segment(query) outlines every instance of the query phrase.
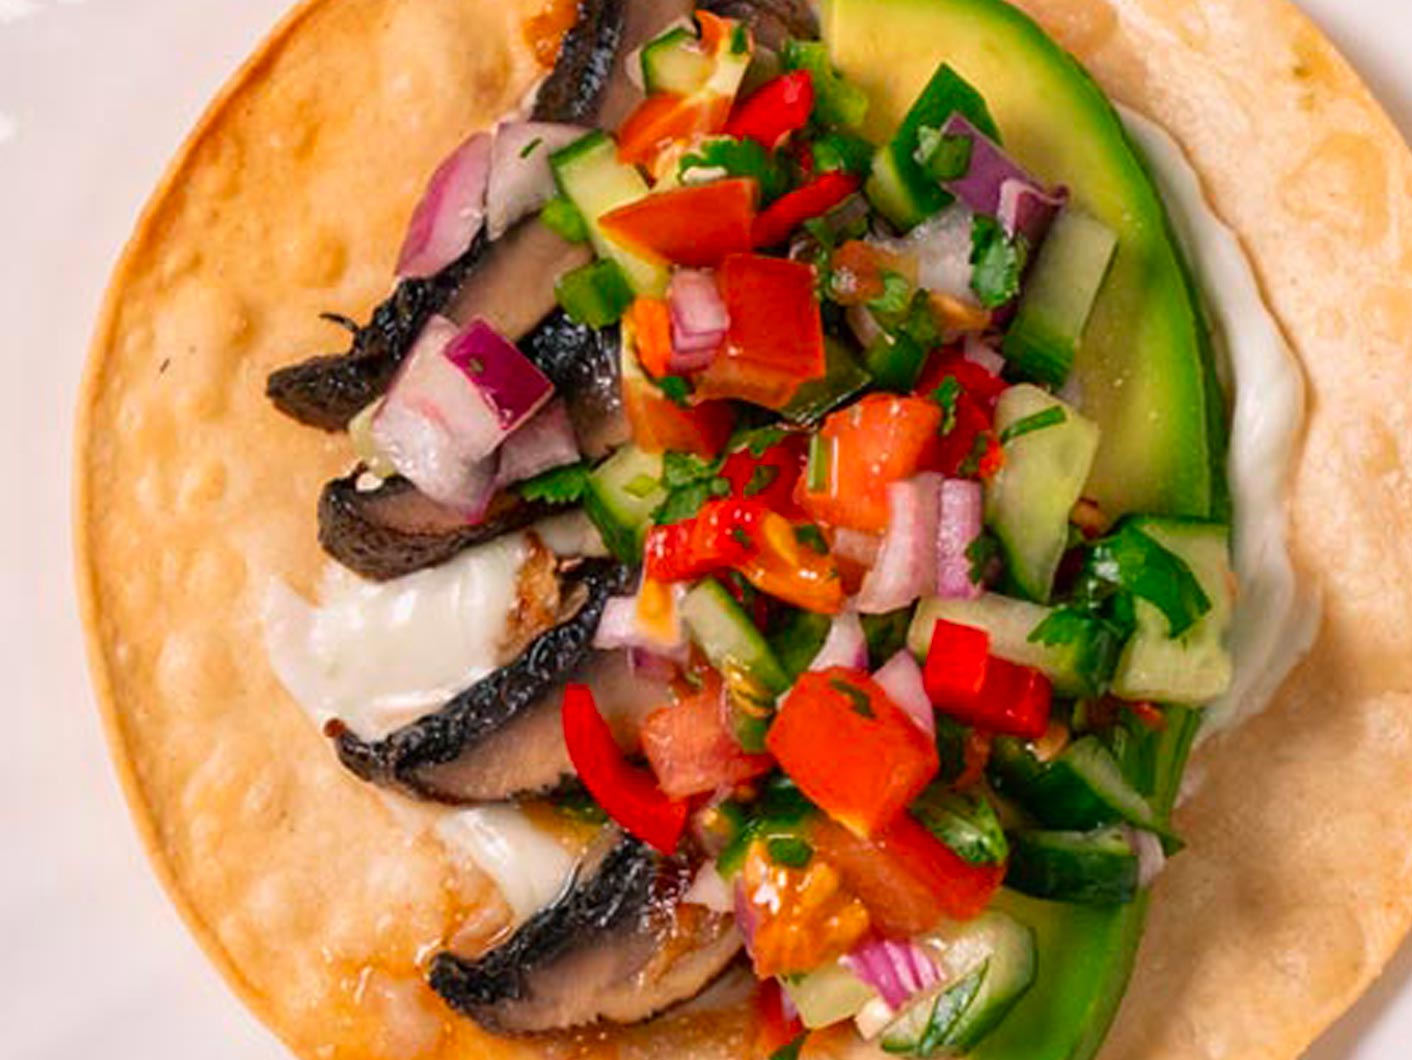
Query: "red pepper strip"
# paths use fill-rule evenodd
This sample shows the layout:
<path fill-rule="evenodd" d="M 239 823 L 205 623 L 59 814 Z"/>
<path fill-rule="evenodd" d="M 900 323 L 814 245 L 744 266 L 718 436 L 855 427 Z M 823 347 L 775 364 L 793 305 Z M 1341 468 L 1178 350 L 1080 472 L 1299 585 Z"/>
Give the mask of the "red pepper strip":
<path fill-rule="evenodd" d="M 730 485 L 734 496 L 757 500 L 790 520 L 806 520 L 808 516 L 794 498 L 795 488 L 807 462 L 808 436 L 802 433 L 790 433 L 755 456 L 749 449 L 742 449 L 729 455 L 721 468 L 721 475 Z"/>
<path fill-rule="evenodd" d="M 562 726 L 570 758 L 587 790 L 610 817 L 628 832 L 667 856 L 673 856 L 685 829 L 688 813 L 687 801 L 668 799 L 649 771 L 630 765 L 624 757 L 609 727 L 597 709 L 591 690 L 581 684 L 569 684 L 565 689 L 562 710 Z"/>
<path fill-rule="evenodd" d="M 740 139 L 751 138 L 770 150 L 774 150 L 787 137 L 807 124 L 814 107 L 815 95 L 811 75 L 806 71 L 800 70 L 776 78 L 768 82 L 736 107 L 725 128 L 725 134 Z"/>
<path fill-rule="evenodd" d="M 758 501 L 725 498 L 708 502 L 695 517 L 675 524 L 653 527 L 647 535 L 644 560 L 646 576 L 652 580 L 667 583 L 694 580 L 724 569 L 730 569 L 745 563 L 757 554 L 761 546 L 761 528 L 768 509 Z"/>
<path fill-rule="evenodd" d="M 943 620 L 936 621 L 924 667 L 923 676 L 924 686 L 931 701 L 944 709 L 948 705 L 973 703 L 982 691 L 988 671 L 990 640 L 989 634 L 984 630 Z"/>
<path fill-rule="evenodd" d="M 795 230 L 806 221 L 822 216 L 841 203 L 858 190 L 859 182 L 857 176 L 839 171 L 834 171 L 822 175 L 780 198 L 756 217 L 752 234 L 753 243 L 758 248 L 774 247 L 784 243 Z"/>

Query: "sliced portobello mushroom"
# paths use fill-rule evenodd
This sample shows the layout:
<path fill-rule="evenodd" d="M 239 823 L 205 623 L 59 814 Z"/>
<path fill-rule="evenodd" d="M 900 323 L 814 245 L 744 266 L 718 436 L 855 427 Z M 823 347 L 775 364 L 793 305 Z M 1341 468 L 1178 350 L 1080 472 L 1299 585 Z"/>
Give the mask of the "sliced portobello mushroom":
<path fill-rule="evenodd" d="M 813 4 L 808 0 L 702 0 L 700 7 L 713 13 L 744 22 L 750 26 L 757 42 L 761 45 L 777 52 L 788 38 L 813 39 L 819 36 L 820 28 Z"/>
<path fill-rule="evenodd" d="M 630 0 L 625 20 L 622 45 L 614 58 L 612 75 L 608 81 L 598 113 L 598 123 L 601 128 L 615 131 L 644 99 L 644 92 L 639 86 L 640 71 L 629 71 L 627 63 L 638 61 L 638 49 L 659 35 L 676 22 L 690 20 L 697 6 L 692 0 Z"/>
<path fill-rule="evenodd" d="M 363 779 L 422 800 L 449 802 L 484 801 L 465 794 L 476 791 L 467 770 L 457 770 L 458 788 L 451 792 L 446 767 L 476 753 L 498 735 L 522 724 L 527 731 L 542 732 L 544 701 L 585 665 L 608 598 L 625 590 L 629 574 L 623 565 L 607 560 L 585 560 L 563 576 L 561 623 L 535 636 L 512 662 L 472 685 L 435 712 L 405 726 L 381 740 L 367 741 L 335 721 L 326 729 L 344 766 Z M 557 770 L 546 782 L 547 768 L 533 748 L 527 747 L 524 774 L 504 767 L 484 787 L 498 798 L 552 788 L 562 774 Z M 496 742 L 508 748 L 509 740 Z"/>
<path fill-rule="evenodd" d="M 631 440 L 631 429 L 626 417 L 622 396 L 620 331 L 617 327 L 598 329 L 573 321 L 560 309 L 547 317 L 519 343 L 521 350 L 553 382 L 558 393 L 565 397 L 577 439 L 584 455 L 596 460 Z"/>
<path fill-rule="evenodd" d="M 443 951 L 432 960 L 430 985 L 448 1004 L 495 1034 L 527 1034 L 561 1030 L 603 1022 L 634 1024 L 697 995 L 724 971 L 742 947 L 732 917 L 681 902 L 693 875 L 686 860 L 667 858 L 609 827 L 564 896 L 522 925 L 506 943 L 473 961 Z"/>
<path fill-rule="evenodd" d="M 391 296 L 375 309 L 370 322 L 362 327 L 340 316 L 330 318 L 353 331 L 352 345 L 346 352 L 316 357 L 275 371 L 267 380 L 266 395 L 280 411 L 305 424 L 329 431 L 345 430 L 349 420 L 383 394 L 430 316 L 444 312 L 470 276 L 489 270 L 503 254 L 526 254 L 543 268 L 546 258 L 568 262 L 547 275 L 548 304 L 541 297 L 524 311 L 533 314 L 511 337 L 518 337 L 553 307 L 553 281 L 576 260 L 586 260 L 584 248 L 572 246 L 532 219 L 519 227 L 532 229 L 532 234 L 511 234 L 492 244 L 481 231 L 463 256 L 430 278 L 400 280 Z M 540 93 L 535 109 L 536 120 L 573 123 L 590 122 L 603 103 L 609 79 L 593 71 L 622 67 L 617 61 L 626 30 L 628 0 L 579 0 L 579 19 L 567 35 L 555 68 Z M 473 315 L 482 302 L 462 299 L 457 302 Z M 573 93 L 557 87 L 572 84 Z"/>

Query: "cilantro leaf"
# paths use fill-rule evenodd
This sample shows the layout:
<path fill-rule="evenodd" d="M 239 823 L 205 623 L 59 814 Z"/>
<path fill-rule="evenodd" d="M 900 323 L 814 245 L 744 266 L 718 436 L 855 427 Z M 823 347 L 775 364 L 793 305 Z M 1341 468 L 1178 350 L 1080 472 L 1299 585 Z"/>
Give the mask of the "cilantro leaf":
<path fill-rule="evenodd" d="M 966 557 L 970 564 L 969 579 L 974 585 L 983 585 L 994 562 L 1000 555 L 1000 548 L 998 540 L 988 532 L 982 532 L 967 548 Z"/>
<path fill-rule="evenodd" d="M 889 270 L 882 273 L 883 293 L 867 303 L 868 308 L 876 314 L 886 317 L 899 317 L 911 307 L 914 291 L 910 282 L 900 274 Z"/>
<path fill-rule="evenodd" d="M 1065 423 L 1068 418 L 1064 408 L 1056 405 L 1019 420 L 1004 429 L 1000 435 L 1001 444 L 1004 445 L 1028 434 Z"/>
<path fill-rule="evenodd" d="M 770 449 L 785 439 L 789 432 L 779 426 L 767 426 L 750 429 L 733 438 L 728 448 L 733 452 L 747 451 L 757 459 L 761 457 Z"/>
<path fill-rule="evenodd" d="M 796 526 L 794 533 L 797 542 L 811 549 L 821 555 L 827 555 L 829 551 L 827 543 L 820 528 L 812 523 Z"/>
<path fill-rule="evenodd" d="M 515 489 L 526 501 L 539 501 L 559 505 L 575 504 L 581 500 L 587 488 L 589 477 L 589 467 L 581 462 L 552 469 L 520 483 Z"/>
<path fill-rule="evenodd" d="M 763 203 L 780 197 L 788 189 L 789 181 L 788 173 L 777 157 L 768 151 L 757 140 L 717 137 L 705 141 L 681 159 L 678 171 L 682 183 L 699 183 L 727 177 L 753 178 L 758 182 Z"/>
<path fill-rule="evenodd" d="M 839 678 L 833 678 L 829 683 L 831 688 L 847 697 L 850 701 L 853 710 L 862 717 L 873 720 L 876 716 L 867 693 L 846 681 Z"/>
<path fill-rule="evenodd" d="M 918 148 L 915 154 L 916 161 L 941 183 L 958 180 L 970 171 L 974 142 L 969 136 L 943 134 L 940 128 L 924 127 L 918 131 Z"/>
<path fill-rule="evenodd" d="M 761 464 L 756 466 L 744 488 L 744 495 L 748 497 L 756 496 L 766 490 L 778 479 L 780 470 L 776 465 Z"/>
<path fill-rule="evenodd" d="M 655 382 L 656 386 L 667 398 L 680 407 L 687 407 L 691 389 L 689 382 L 683 377 L 670 375 L 659 378 Z"/>
<path fill-rule="evenodd" d="M 1096 582 L 1124 591 L 1153 605 L 1167 618 L 1171 638 L 1180 637 L 1211 609 L 1212 604 L 1188 565 L 1178 556 L 1144 533 L 1134 523 L 1126 522 L 1112 535 L 1093 544 L 1084 572 L 1090 586 Z"/>
<path fill-rule="evenodd" d="M 718 463 L 706 461 L 691 454 L 669 451 L 664 456 L 661 485 L 669 495 L 657 512 L 655 520 L 658 525 L 669 525 L 694 517 L 709 500 L 729 494 L 731 485 L 718 475 Z"/>
<path fill-rule="evenodd" d="M 814 853 L 812 845 L 805 839 L 795 836 L 779 836 L 768 839 L 766 845 L 770 859 L 778 865 L 789 868 L 801 869 L 807 867 L 812 860 Z"/>
<path fill-rule="evenodd" d="M 1013 239 L 1007 235 L 1001 223 L 995 218 L 978 214 L 973 221 L 971 263 L 974 268 L 971 283 L 972 289 L 985 309 L 994 309 L 1006 305 L 1019 294 L 1021 280 L 1028 257 L 1028 243 L 1022 236 Z"/>
<path fill-rule="evenodd" d="M 933 392 L 931 398 L 943 409 L 943 417 L 940 433 L 944 435 L 950 434 L 955 428 L 957 424 L 957 402 L 962 390 L 961 385 L 954 375 L 947 375 Z"/>
<path fill-rule="evenodd" d="M 1079 650 L 1074 654 L 1074 668 L 1087 693 L 1096 696 L 1105 691 L 1115 672 L 1124 646 L 1133 630 L 1129 608 L 1117 607 L 1108 614 L 1071 605 L 1063 605 L 1051 612 L 1029 635 L 1028 642 L 1049 647 L 1077 646 Z"/>

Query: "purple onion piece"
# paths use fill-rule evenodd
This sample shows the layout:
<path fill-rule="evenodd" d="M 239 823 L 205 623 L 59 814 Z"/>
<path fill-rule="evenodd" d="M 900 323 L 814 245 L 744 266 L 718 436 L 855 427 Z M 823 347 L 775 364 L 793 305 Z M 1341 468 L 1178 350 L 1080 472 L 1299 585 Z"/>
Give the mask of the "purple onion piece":
<path fill-rule="evenodd" d="M 983 491 L 979 482 L 949 478 L 941 483 L 939 491 L 939 512 L 936 537 L 936 593 L 944 599 L 978 600 L 984 587 L 971 579 L 972 564 L 969 550 L 982 533 L 983 513 Z"/>
<path fill-rule="evenodd" d="M 705 270 L 680 269 L 674 274 L 667 294 L 671 318 L 673 351 L 670 366 L 674 373 L 686 373 L 704 370 L 712 363 L 729 330 L 730 318 L 712 272 Z"/>
<path fill-rule="evenodd" d="M 474 321 L 447 346 L 443 354 L 446 360 L 459 369 L 481 395 L 495 416 L 504 435 L 509 434 L 532 416 L 551 399 L 553 392 L 552 382 L 510 342 L 483 320 Z"/>
<path fill-rule="evenodd" d="M 819 671 L 835 666 L 859 669 L 866 668 L 868 659 L 866 635 L 858 615 L 852 611 L 844 611 L 832 619 L 830 630 L 823 644 L 810 665 L 810 670 Z"/>
<path fill-rule="evenodd" d="M 398 260 L 397 273 L 401 278 L 422 278 L 434 275 L 465 253 L 478 233 L 484 221 L 492 153 L 492 141 L 489 134 L 482 132 L 474 135 L 454 151 L 435 171 L 412 217 Z"/>
<path fill-rule="evenodd" d="M 580 126 L 538 122 L 506 122 L 496 129 L 486 200 L 487 235 L 493 240 L 498 239 L 518 221 L 541 208 L 556 192 L 549 160 L 554 152 L 581 138 L 588 131 Z"/>
<path fill-rule="evenodd" d="M 581 456 L 565 403 L 561 400 L 553 400 L 509 436 L 500 447 L 497 483 L 502 487 L 529 479 L 549 470 L 579 461 Z"/>
<path fill-rule="evenodd" d="M 924 686 L 921 668 L 909 650 L 904 648 L 900 651 L 873 675 L 876 682 L 888 695 L 891 700 L 930 738 L 935 736 L 936 726 L 933 706 Z"/>
<path fill-rule="evenodd" d="M 936 549 L 941 475 L 927 473 L 888 486 L 889 524 L 877 562 L 865 578 L 856 602 L 859 611 L 866 614 L 883 614 L 908 606 L 930 590 L 936 579 L 937 566 Z"/>

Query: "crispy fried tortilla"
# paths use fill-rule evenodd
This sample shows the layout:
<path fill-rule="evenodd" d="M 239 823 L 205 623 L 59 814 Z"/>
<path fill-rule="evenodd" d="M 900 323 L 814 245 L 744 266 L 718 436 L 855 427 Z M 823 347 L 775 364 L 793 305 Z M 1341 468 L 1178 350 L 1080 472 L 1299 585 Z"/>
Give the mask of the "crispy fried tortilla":
<path fill-rule="evenodd" d="M 117 271 L 95 340 L 80 415 L 77 520 L 80 590 L 98 691 L 128 795 L 158 869 L 197 936 L 243 998 L 303 1057 L 743 1056 L 750 1025 L 744 1012 L 677 1014 L 648 1027 L 551 1042 L 492 1043 L 472 1022 L 453 1017 L 421 982 L 417 959 L 436 942 L 490 935 L 507 913 L 487 880 L 408 832 L 373 791 L 348 775 L 270 671 L 261 642 L 260 606 L 272 576 L 311 592 L 323 558 L 316 543 L 315 500 L 322 484 L 348 466 L 346 441 L 305 429 L 277 414 L 262 396 L 267 372 L 329 342 L 321 310 L 364 314 L 385 292 L 406 219 L 429 172 L 463 136 L 517 104 L 539 70 L 520 26 L 541 0 L 311 0 L 282 25 L 215 103 L 157 191 Z M 1219 213 L 1238 230 L 1311 381 L 1312 418 L 1293 498 L 1295 560 L 1324 594 L 1326 618 L 1317 646 L 1267 713 L 1206 747 L 1192 767 L 1196 790 L 1177 820 L 1190 845 L 1160 879 L 1136 976 L 1104 1055 L 1110 1060 L 1291 1059 L 1348 1007 L 1386 962 L 1412 919 L 1412 346 L 1412 153 L 1335 48 L 1285 0 L 1027 0 L 1022 4 L 1086 62 L 1113 96 L 1163 123 L 1190 151 Z"/>

